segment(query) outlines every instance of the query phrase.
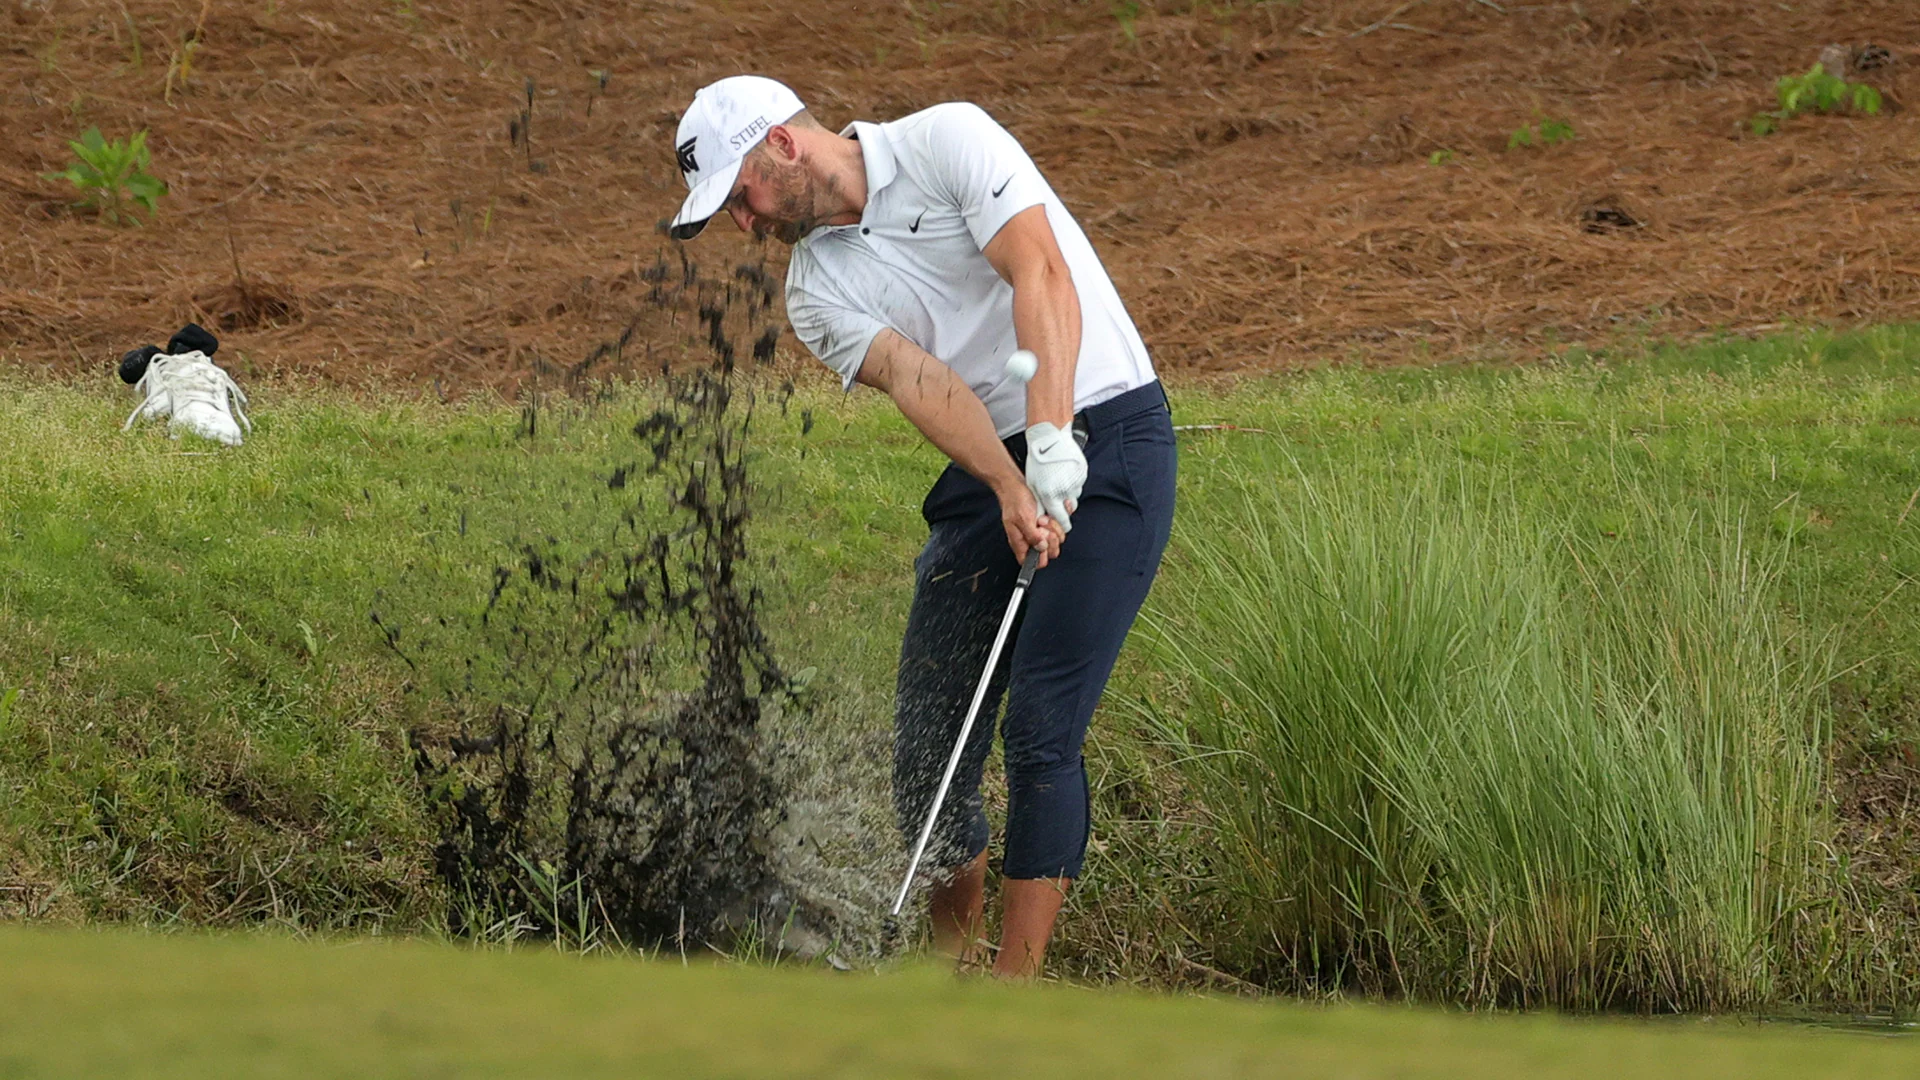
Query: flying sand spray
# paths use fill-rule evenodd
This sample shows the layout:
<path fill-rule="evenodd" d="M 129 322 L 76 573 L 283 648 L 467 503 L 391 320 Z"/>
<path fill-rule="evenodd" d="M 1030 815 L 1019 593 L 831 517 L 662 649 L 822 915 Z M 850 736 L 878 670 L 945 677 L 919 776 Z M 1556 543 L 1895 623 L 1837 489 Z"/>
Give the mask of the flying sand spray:
<path fill-rule="evenodd" d="M 900 918 L 915 876 L 981 707 L 1021 602 L 1038 569 L 1041 550 L 1030 548 L 1023 562 L 1013 591 L 965 719 L 911 856 L 908 868 L 890 912 L 884 921 L 882 933 L 882 952 L 889 955 L 897 946 L 901 936 Z M 1024 387 L 1037 372 L 1038 358 L 1032 351 L 1021 349 L 1011 353 L 1004 368 L 1006 376 Z"/>

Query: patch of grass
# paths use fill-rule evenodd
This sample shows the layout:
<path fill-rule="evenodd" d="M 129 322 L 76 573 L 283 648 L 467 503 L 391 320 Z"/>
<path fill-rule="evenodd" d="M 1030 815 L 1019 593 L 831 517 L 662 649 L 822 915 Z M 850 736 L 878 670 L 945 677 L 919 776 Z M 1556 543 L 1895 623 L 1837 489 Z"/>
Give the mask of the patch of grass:
<path fill-rule="evenodd" d="M 1836 758 L 1898 778 L 1918 732 L 1911 686 L 1920 674 L 1920 652 L 1908 630 L 1920 617 L 1910 581 L 1920 570 L 1920 519 L 1907 512 L 1920 472 L 1920 387 L 1908 360 L 1917 337 L 1912 328 L 1890 327 L 1850 335 L 1819 334 L 1658 349 L 1632 359 L 1581 357 L 1538 367 L 1337 373 L 1241 382 L 1228 400 L 1177 395 L 1186 422 L 1224 421 L 1274 432 L 1271 438 L 1219 431 L 1183 442 L 1182 505 L 1169 564 L 1150 602 L 1149 626 L 1188 626 L 1225 600 L 1204 567 L 1260 551 L 1247 535 L 1246 485 L 1265 491 L 1261 520 L 1295 539 L 1294 568 L 1307 557 L 1300 519 L 1330 525 L 1305 492 L 1404 514 L 1398 535 L 1383 522 L 1369 543 L 1431 535 L 1421 523 L 1491 508 L 1532 523 L 1533 537 L 1563 536 L 1584 559 L 1595 546 L 1633 557 L 1619 601 L 1679 599 L 1665 568 L 1691 553 L 1699 584 L 1711 581 L 1718 555 L 1673 540 L 1689 513 L 1744 523 L 1747 547 L 1776 553 L 1782 617 L 1796 621 L 1805 641 L 1829 641 L 1844 675 L 1835 687 Z M 1276 956 L 1269 939 L 1256 946 L 1243 895 L 1227 885 L 1251 867 L 1219 868 L 1220 834 L 1189 774 L 1142 750 L 1156 735 L 1111 712 L 1095 734 L 1099 854 L 1075 902 L 1102 949 L 1079 958 L 1089 972 L 1155 971 L 1210 979 L 1209 967 L 1247 976 L 1249 955 Z M 1782 994 L 1896 1006 L 1917 990 L 1904 962 L 1915 938 L 1908 877 L 1878 881 L 1850 870 L 1860 852 L 1823 850 L 1811 907 L 1794 910 L 1795 943 L 1772 946 Z M 1247 664 L 1307 664 L 1301 655 L 1255 657 L 1261 645 L 1318 628 L 1332 635 L 1330 601 L 1298 581 L 1300 592 L 1238 601 L 1273 609 L 1250 640 L 1225 642 L 1216 677 L 1240 682 L 1236 709 L 1269 709 Z M 1122 691 L 1149 714 L 1173 706 L 1167 659 L 1134 643 Z M 1397 563 L 1361 563 L 1344 547 L 1325 554 L 1318 587 L 1389 574 Z M 1425 477 L 1456 477 L 1459 496 L 1413 514 L 1402 504 Z M 1360 669 L 1337 692 L 1361 697 L 1376 690 L 1373 674 Z M 1268 900 L 1305 905 L 1304 883 L 1277 890 Z M 1864 755 L 1853 747 L 1871 730 L 1881 751 Z M 1347 633 L 1384 632 L 1386 614 Z M 1506 568 L 1523 574 L 1541 561 L 1529 555 Z M 1566 591 L 1565 564 L 1550 584 Z M 1137 943 L 1158 940 L 1159 955 Z"/>
<path fill-rule="evenodd" d="M 1314 1007 L 960 982 L 931 970 L 848 976 L 806 971 L 448 949 L 416 943 L 360 943 L 348 948 L 275 939 L 0 931 L 0 1059 L 13 1072 L 37 1077 L 267 1075 L 354 1077 L 379 1075 L 744 1077 L 958 1076 L 977 1070 L 986 1054 L 1019 1062 L 1021 1071 L 1050 1076 L 1269 1076 L 1558 1078 L 1675 1075 L 1703 1078 L 1871 1078 L 1910 1076 L 1920 1055 L 1908 1042 L 1740 1025 L 1667 1026 L 1545 1017 L 1469 1017 L 1396 1007 Z"/>
<path fill-rule="evenodd" d="M 1722 1008 L 1768 1001 L 1786 963 L 1788 916 L 1822 892 L 1812 873 L 1827 734 L 1828 647 L 1799 640 L 1780 616 L 1784 543 L 1755 540 L 1756 527 L 1725 506 L 1661 503 L 1621 472 L 1569 508 L 1518 491 L 1511 468 L 1459 465 L 1452 445 L 1355 451 L 1335 474 L 1310 475 L 1284 451 L 1251 459 L 1238 492 L 1188 511 L 1185 528 L 1212 540 L 1186 549 L 1147 625 L 1142 663 L 1161 686 L 1141 701 L 1151 733 L 1164 743 L 1212 829 L 1217 879 L 1230 898 L 1215 950 L 1265 983 L 1309 989 L 1350 988 L 1481 1003 L 1648 1009 Z M 1596 513 L 1618 523 L 1596 531 Z"/>
<path fill-rule="evenodd" d="M 111 399 L 52 388 L 21 389 L 13 396 L 17 438 L 0 455 L 7 491 L 0 504 L 0 682 L 23 688 L 13 723 L 26 734 L 0 747 L 0 826 L 23 838 L 1 864 L 17 884 L 74 916 L 196 922 L 272 918 L 313 926 L 368 925 L 423 917 L 424 830 L 407 785 L 400 732 L 414 710 L 401 695 L 405 671 L 380 654 L 366 616 L 380 590 L 474 592 L 473 570 L 446 552 L 463 528 L 496 537 L 526 523 L 504 491 L 538 491 L 557 462 L 514 452 L 515 438 L 492 411 L 281 403 L 241 454 L 170 441 L 158 430 L 118 437 Z"/>
<path fill-rule="evenodd" d="M 221 924 L 266 920 L 313 928 L 430 927 L 445 907 L 430 882 L 432 828 L 416 799 L 405 731 L 457 720 L 434 688 L 457 675 L 479 640 L 472 627 L 492 584 L 489 572 L 517 540 L 558 536 L 583 545 L 609 514 L 601 502 L 612 467 L 640 452 L 628 429 L 651 407 L 646 396 L 543 410 L 536 437 L 522 437 L 519 413 L 502 405 L 359 404 L 322 395 L 267 400 L 256 436 L 238 453 L 169 440 L 158 429 L 118 435 L 121 404 L 104 394 L 12 385 L 5 408 L 16 435 L 0 452 L 0 684 L 20 691 L 0 757 L 1 911 L 54 917 Z M 767 462 L 763 542 L 779 559 L 779 633 L 839 656 L 819 683 L 826 709 L 859 716 L 840 726 L 860 738 L 888 722 L 889 667 L 906 601 L 899 573 L 917 540 L 911 492 L 938 471 L 935 453 L 870 409 L 824 416 L 804 440 L 772 413 L 760 424 L 791 457 Z M 409 667 L 368 619 L 373 610 L 436 650 Z M 822 769 L 846 747 L 816 735 L 781 758 Z"/>
<path fill-rule="evenodd" d="M 1549 147 L 1573 141 L 1577 135 L 1570 120 L 1563 118 L 1553 118 L 1542 115 L 1535 123 L 1523 125 L 1510 134 L 1507 143 L 1507 150 L 1537 147 Z"/>
<path fill-rule="evenodd" d="M 418 803 L 403 732 L 458 720 L 367 620 L 374 607 L 443 642 L 427 661 L 458 666 L 470 644 L 461 621 L 484 606 L 491 568 L 515 538 L 583 535 L 613 465 L 631 459 L 644 393 L 548 410 L 530 440 L 509 406 L 350 401 L 325 393 L 261 394 L 257 435 L 236 452 L 115 431 L 127 405 L 105 392 L 11 382 L 0 403 L 0 673 L 0 687 L 19 689 L 0 741 L 0 914 L 57 919 L 407 931 L 438 926 L 447 906 L 430 879 L 432 828 Z M 1839 336 L 1817 332 L 1514 367 L 1322 372 L 1202 387 L 1174 384 L 1177 421 L 1266 429 L 1183 434 L 1181 505 L 1174 550 L 1151 604 L 1166 619 L 1204 598 L 1193 555 L 1234 512 L 1251 476 L 1328 491 L 1363 474 L 1384 498 L 1415 459 L 1479 492 L 1497 480 L 1514 512 L 1543 506 L 1576 541 L 1654 555 L 1637 507 L 1721 507 L 1748 524 L 1753 551 L 1780 551 L 1781 618 L 1832 644 L 1845 675 L 1834 699 L 1837 742 L 1863 766 L 1896 772 L 1920 735 L 1920 591 L 1906 585 L 1920 570 L 1920 426 L 1917 329 L 1888 327 Z M 815 388 L 760 417 L 755 468 L 766 501 L 754 523 L 777 653 L 790 670 L 815 667 L 816 714 L 783 722 L 776 758 L 798 778 L 808 832 L 877 897 L 895 872 L 885 766 L 895 660 L 922 526 L 916 508 L 942 461 L 882 400 Z M 1094 850 L 1065 920 L 1058 970 L 1084 978 L 1221 984 L 1273 974 L 1250 959 L 1206 808 L 1133 707 L 1169 690 L 1143 639 L 1130 646 L 1088 747 L 1096 799 Z M 1781 997 L 1887 1006 L 1910 998 L 1913 913 L 1908 878 L 1856 873 L 1859 851 L 1842 846 L 1818 870 L 1843 876 L 1821 903 L 1798 910 L 1793 969 L 1776 980 Z"/>

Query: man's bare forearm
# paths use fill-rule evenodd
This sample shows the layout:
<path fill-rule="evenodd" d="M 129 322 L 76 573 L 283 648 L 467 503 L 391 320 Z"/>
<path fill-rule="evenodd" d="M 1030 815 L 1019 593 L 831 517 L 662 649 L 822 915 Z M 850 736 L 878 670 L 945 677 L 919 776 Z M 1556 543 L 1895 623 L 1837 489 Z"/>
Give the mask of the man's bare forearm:
<path fill-rule="evenodd" d="M 1070 426 L 1074 412 L 1075 380 L 1082 330 L 1082 315 L 1072 275 L 1049 224 L 1044 206 L 1033 206 L 1012 217 L 983 249 L 984 255 L 1013 290 L 1012 317 L 1018 345 L 1035 353 L 1039 361 L 1037 373 L 1027 386 L 1027 426 L 1047 422 L 1064 429 Z"/>
<path fill-rule="evenodd" d="M 999 438 L 987 408 L 971 388 L 942 363 L 891 329 L 882 329 L 870 346 L 855 380 L 886 392 L 907 419 L 952 461 L 991 489 L 1000 504 L 1002 523 L 1016 558 L 1025 559 L 1031 547 L 1041 549 L 1039 566 L 1044 567 L 1057 554 L 1065 532 L 1060 525 L 1043 518 L 1021 472 Z"/>
<path fill-rule="evenodd" d="M 998 436 L 986 405 L 951 369 L 888 328 L 876 336 L 857 380 L 887 393 L 907 419 L 955 463 L 999 494 L 1025 480 Z"/>
<path fill-rule="evenodd" d="M 1013 320 L 1019 345 L 1034 352 L 1039 359 L 1038 371 L 1027 387 L 1027 425 L 1048 421 L 1064 429 L 1073 422 L 1074 387 L 1081 333 L 1078 296 L 1065 263 L 1042 262 L 1039 267 L 1014 283 Z"/>

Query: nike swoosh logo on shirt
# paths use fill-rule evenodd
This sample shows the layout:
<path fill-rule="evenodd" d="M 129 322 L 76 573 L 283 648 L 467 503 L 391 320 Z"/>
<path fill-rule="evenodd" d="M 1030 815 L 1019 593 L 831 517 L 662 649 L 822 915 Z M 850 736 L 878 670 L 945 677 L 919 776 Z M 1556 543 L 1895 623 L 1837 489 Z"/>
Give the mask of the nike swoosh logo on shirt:
<path fill-rule="evenodd" d="M 1012 178 L 1011 175 L 1000 187 L 992 192 L 993 198 L 998 198 L 1010 183 Z"/>
<path fill-rule="evenodd" d="M 924 217 L 924 209 L 909 228 L 909 232 L 917 234 L 921 221 Z"/>

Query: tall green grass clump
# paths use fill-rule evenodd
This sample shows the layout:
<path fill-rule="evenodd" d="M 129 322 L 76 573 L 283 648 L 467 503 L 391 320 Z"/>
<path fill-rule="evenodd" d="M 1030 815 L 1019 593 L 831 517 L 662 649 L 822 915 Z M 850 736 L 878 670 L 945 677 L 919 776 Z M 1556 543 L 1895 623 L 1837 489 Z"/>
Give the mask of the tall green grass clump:
<path fill-rule="evenodd" d="M 1167 680 L 1138 700 L 1215 836 L 1212 877 L 1221 888 L 1214 955 L 1268 985 L 1318 990 L 1351 988 L 1487 1004 L 1660 1009 L 1722 1007 L 1766 1000 L 1779 978 L 1794 912 L 1814 888 L 1831 652 L 1781 614 L 1786 540 L 1760 541 L 1729 504 L 1667 501 L 1617 481 L 1628 525 L 1609 536 L 1517 495 L 1497 471 L 1469 472 L 1422 450 L 1312 477 L 1290 458 L 1255 471 L 1231 496 L 1188 503 L 1182 545 L 1143 636 Z"/>

